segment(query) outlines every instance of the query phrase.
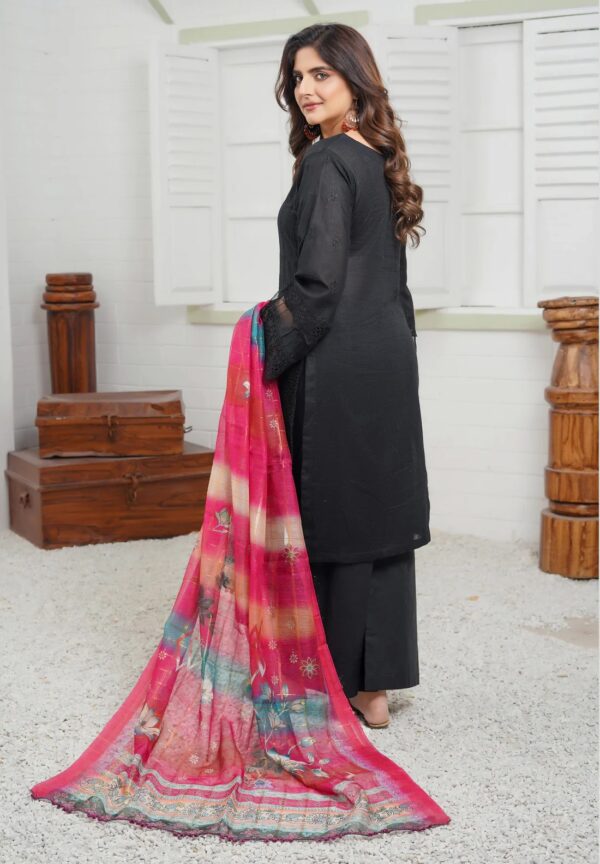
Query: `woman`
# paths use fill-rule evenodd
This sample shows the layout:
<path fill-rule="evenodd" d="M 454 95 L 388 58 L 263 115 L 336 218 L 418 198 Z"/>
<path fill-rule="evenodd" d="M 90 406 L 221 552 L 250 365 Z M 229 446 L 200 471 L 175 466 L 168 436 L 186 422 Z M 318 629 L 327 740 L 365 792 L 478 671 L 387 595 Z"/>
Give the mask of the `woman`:
<path fill-rule="evenodd" d="M 296 158 L 294 181 L 278 215 L 281 261 L 279 290 L 261 311 L 266 343 L 265 377 L 278 380 L 306 544 L 328 644 L 347 697 L 369 726 L 382 727 L 389 724 L 386 690 L 412 687 L 419 684 L 414 549 L 429 542 L 429 502 L 418 391 L 414 309 L 406 283 L 406 237 L 419 238 L 415 228 L 422 217 L 422 189 L 410 181 L 404 143 L 368 43 L 354 28 L 338 24 L 315 24 L 286 42 L 276 96 L 290 108 L 290 148 Z"/>
<path fill-rule="evenodd" d="M 378 591 L 385 603 L 397 602 L 393 580 L 403 576 L 410 585 L 411 559 L 401 557 L 407 531 L 426 531 L 422 510 L 398 513 L 395 501 L 401 484 L 400 508 L 420 506 L 422 453 L 414 422 L 416 363 L 410 329 L 396 301 L 385 298 L 388 272 L 398 277 L 398 245 L 379 244 L 379 233 L 392 225 L 380 207 L 384 157 L 358 140 L 339 136 L 317 143 L 303 163 L 296 192 L 289 196 L 296 203 L 302 242 L 294 266 L 296 294 L 286 288 L 262 319 L 265 300 L 243 314 L 233 330 L 226 386 L 200 532 L 159 644 L 126 699 L 76 762 L 30 789 L 32 797 L 103 821 L 122 820 L 184 836 L 212 834 L 233 840 L 331 840 L 346 834 L 368 835 L 399 830 L 420 830 L 449 823 L 450 817 L 402 768 L 374 747 L 352 710 L 329 650 L 311 569 L 321 576 L 350 575 L 349 599 L 375 576 L 369 610 L 381 615 Z M 282 393 L 301 359 L 306 358 L 306 419 L 288 408 L 285 418 L 277 388 L 267 380 L 279 371 Z M 302 434 L 303 468 L 298 483 L 284 428 L 289 419 Z M 353 507 L 326 523 L 328 535 L 315 520 L 325 518 L 327 498 L 341 507 L 336 484 L 342 485 Z M 344 301 L 364 299 L 362 339 L 350 339 L 354 320 Z M 357 419 L 348 416 L 338 397 L 352 398 L 347 380 L 355 379 Z M 322 463 L 323 430 L 340 437 L 330 449 L 331 468 Z M 384 684 L 398 684 L 399 657 L 391 657 Z M 377 265 L 354 244 L 361 239 L 383 256 Z M 380 526 L 358 508 L 374 501 L 380 509 Z M 344 45 L 362 44 L 357 34 L 343 27 Z M 395 431 L 395 441 L 372 424 L 378 419 Z M 331 409 L 339 411 L 348 429 L 347 441 Z M 306 498 L 303 526 L 295 484 Z M 304 530 L 314 555 L 324 561 L 310 566 Z M 335 325 L 332 316 L 336 280 L 340 294 Z M 394 411 L 400 395 L 406 430 Z M 339 391 L 322 389 L 326 382 L 339 382 Z M 266 369 L 266 331 L 271 351 Z M 298 52 L 305 75 L 308 58 Z M 315 99 L 331 95 L 319 87 Z M 334 548 L 338 559 L 323 555 Z M 362 296 L 369 283 L 374 294 Z M 369 178 L 366 207 L 362 199 Z M 344 598 L 331 592 L 336 605 Z"/>

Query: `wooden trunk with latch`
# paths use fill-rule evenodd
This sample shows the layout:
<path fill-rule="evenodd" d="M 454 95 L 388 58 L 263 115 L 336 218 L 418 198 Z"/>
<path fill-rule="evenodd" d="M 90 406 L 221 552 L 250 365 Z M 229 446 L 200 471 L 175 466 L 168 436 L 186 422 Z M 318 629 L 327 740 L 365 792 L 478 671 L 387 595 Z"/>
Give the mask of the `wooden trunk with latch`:
<path fill-rule="evenodd" d="M 158 390 L 154 391 L 128 391 L 52 394 L 38 399 L 36 423 L 39 435 L 39 453 L 42 458 L 54 456 L 104 456 L 182 455 L 184 440 L 184 409 L 181 390 Z"/>
<path fill-rule="evenodd" d="M 10 528 L 42 549 L 136 539 L 169 537 L 199 531 L 202 524 L 214 450 L 185 441 L 183 454 L 118 458 L 97 456 L 53 459 L 41 458 L 37 447 L 8 452 L 5 474 L 9 488 Z"/>

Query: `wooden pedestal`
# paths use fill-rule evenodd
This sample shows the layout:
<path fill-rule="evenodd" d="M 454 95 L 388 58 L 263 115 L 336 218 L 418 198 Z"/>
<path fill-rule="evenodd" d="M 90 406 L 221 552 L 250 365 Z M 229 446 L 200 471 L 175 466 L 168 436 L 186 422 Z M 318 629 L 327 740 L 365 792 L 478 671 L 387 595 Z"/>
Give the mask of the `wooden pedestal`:
<path fill-rule="evenodd" d="M 549 459 L 545 471 L 545 493 L 550 503 L 541 516 L 539 566 L 544 571 L 580 579 L 598 578 L 598 297 L 564 297 L 538 303 L 544 310 L 544 318 L 552 330 L 552 337 L 559 345 L 553 367 L 550 386 L 545 388 L 545 397 L 551 407 L 549 414 Z"/>

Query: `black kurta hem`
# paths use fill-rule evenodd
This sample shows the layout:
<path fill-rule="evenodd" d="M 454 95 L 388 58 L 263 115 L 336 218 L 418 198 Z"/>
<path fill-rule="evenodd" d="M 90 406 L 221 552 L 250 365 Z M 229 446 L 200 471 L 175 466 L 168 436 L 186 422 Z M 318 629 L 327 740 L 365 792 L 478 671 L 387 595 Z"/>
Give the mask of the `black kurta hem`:
<path fill-rule="evenodd" d="M 429 532 L 419 541 L 412 541 L 408 549 L 398 544 L 384 549 L 380 552 L 378 547 L 376 551 L 370 550 L 360 554 L 352 554 L 347 561 L 338 550 L 323 550 L 316 559 L 313 555 L 312 561 L 315 563 L 326 563 L 330 562 L 345 563 L 360 563 L 369 562 L 380 558 L 389 557 L 406 553 L 426 545 L 432 540 Z"/>

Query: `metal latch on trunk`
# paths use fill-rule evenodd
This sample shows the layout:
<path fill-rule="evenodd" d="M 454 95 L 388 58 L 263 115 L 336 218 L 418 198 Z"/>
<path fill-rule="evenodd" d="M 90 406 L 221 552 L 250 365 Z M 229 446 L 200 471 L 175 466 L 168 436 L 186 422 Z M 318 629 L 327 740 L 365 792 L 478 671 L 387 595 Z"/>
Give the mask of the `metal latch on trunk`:
<path fill-rule="evenodd" d="M 106 419 L 108 428 L 108 437 L 110 441 L 114 441 L 117 431 L 117 425 L 115 421 L 116 415 L 108 414 L 103 416 Z"/>
<path fill-rule="evenodd" d="M 130 505 L 136 502 L 138 489 L 140 481 L 144 478 L 144 473 L 133 472 L 123 475 L 126 480 L 130 481 L 127 490 L 127 500 Z"/>

